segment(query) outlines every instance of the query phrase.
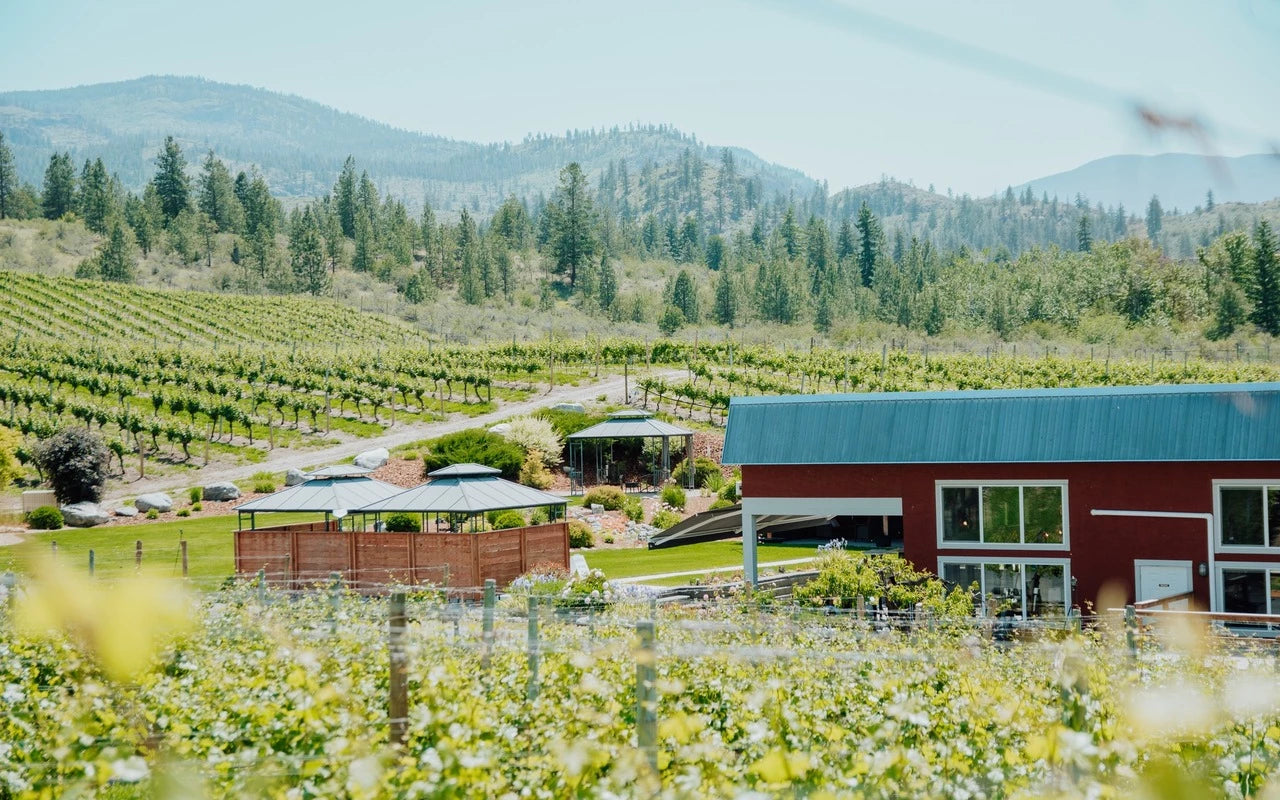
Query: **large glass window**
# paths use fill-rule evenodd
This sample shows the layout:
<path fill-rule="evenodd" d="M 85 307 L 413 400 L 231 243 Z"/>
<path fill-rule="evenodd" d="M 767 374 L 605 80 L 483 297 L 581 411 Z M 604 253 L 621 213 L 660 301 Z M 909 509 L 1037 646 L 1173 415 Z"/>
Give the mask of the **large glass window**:
<path fill-rule="evenodd" d="M 1275 578 L 1280 578 L 1280 571 L 1272 571 L 1272 581 L 1268 582 L 1268 570 L 1260 569 L 1222 569 L 1223 610 L 1230 613 L 1242 613 L 1265 614 L 1270 613 L 1269 602 Z"/>
<path fill-rule="evenodd" d="M 1067 607 L 1067 568 L 1062 564 L 944 561 L 940 565 L 940 576 L 948 583 L 967 591 L 976 586 L 980 614 L 991 617 L 1012 614 L 1023 617 L 1032 617 L 1064 614 Z"/>
<path fill-rule="evenodd" d="M 975 485 L 971 486 L 944 486 L 940 488 L 942 540 L 948 543 L 1058 545 L 1064 543 L 1064 487 L 1059 485 Z"/>
<path fill-rule="evenodd" d="M 1219 488 L 1221 537 L 1220 544 L 1224 546 L 1280 548 L 1280 486 L 1223 486 Z"/>

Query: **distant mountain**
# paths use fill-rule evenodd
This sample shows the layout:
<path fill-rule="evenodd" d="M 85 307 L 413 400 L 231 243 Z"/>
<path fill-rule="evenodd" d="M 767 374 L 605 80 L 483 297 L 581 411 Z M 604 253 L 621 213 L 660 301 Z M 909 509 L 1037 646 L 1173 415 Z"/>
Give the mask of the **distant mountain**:
<path fill-rule="evenodd" d="M 129 189 L 139 189 L 154 171 L 153 158 L 165 134 L 175 135 L 193 163 L 210 148 L 237 169 L 258 165 L 278 195 L 310 198 L 329 191 L 345 158 L 351 154 L 381 187 L 415 207 L 426 197 L 438 208 L 492 210 L 506 195 L 531 196 L 553 189 L 560 167 L 578 160 L 594 179 L 613 162 L 624 159 L 633 173 L 649 162 L 665 166 L 689 151 L 712 163 L 720 152 L 669 126 L 641 126 L 528 137 L 523 142 L 485 145 L 403 130 L 291 95 L 189 77 L 151 76 L 134 80 L 65 89 L 0 93 L 0 128 L 12 144 L 21 178 L 39 184 L 51 151 L 70 150 L 77 161 L 100 156 Z M 766 162 L 746 150 L 732 148 L 740 175 L 757 177 L 764 193 L 807 196 L 817 184 L 798 171 Z"/>
<path fill-rule="evenodd" d="M 1216 202 L 1259 203 L 1280 197 L 1280 156 L 1264 154 L 1216 158 L 1184 153 L 1172 153 L 1153 156 L 1119 155 L 1098 159 L 1071 170 L 1030 181 L 1014 188 L 1019 194 L 1029 186 L 1038 197 L 1044 193 L 1068 201 L 1074 200 L 1078 193 L 1092 202 L 1112 206 L 1122 202 L 1129 211 L 1143 210 L 1153 195 L 1158 196 L 1164 209 L 1188 211 L 1205 204 L 1207 192 L 1212 189 Z"/>

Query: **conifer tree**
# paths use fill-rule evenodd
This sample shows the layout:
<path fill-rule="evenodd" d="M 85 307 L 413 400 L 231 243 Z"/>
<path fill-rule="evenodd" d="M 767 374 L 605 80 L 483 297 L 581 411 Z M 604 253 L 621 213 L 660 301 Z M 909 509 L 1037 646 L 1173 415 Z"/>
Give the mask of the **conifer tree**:
<path fill-rule="evenodd" d="M 841 223 L 838 231 L 836 243 L 836 258 L 842 262 L 854 256 L 857 248 L 856 240 L 852 224 L 847 217 Z"/>
<path fill-rule="evenodd" d="M 673 305 L 680 309 L 686 321 L 690 323 L 697 323 L 700 318 L 700 313 L 696 288 L 687 270 L 682 269 L 677 276 L 673 286 L 671 299 Z"/>
<path fill-rule="evenodd" d="M 372 272 L 375 264 L 375 246 L 372 225 L 367 215 L 358 212 L 355 225 L 355 246 L 352 258 L 352 269 L 357 272 Z"/>
<path fill-rule="evenodd" d="M 354 167 L 354 158 L 349 155 L 345 162 L 334 189 L 335 202 L 338 217 L 343 235 L 355 239 L 356 231 L 356 179 Z"/>
<path fill-rule="evenodd" d="M 607 254 L 602 254 L 599 270 L 599 284 L 597 292 L 597 299 L 600 307 L 605 310 L 612 309 L 617 300 L 618 292 L 617 276 L 613 266 L 609 261 Z"/>
<path fill-rule="evenodd" d="M 114 196 L 110 178 L 102 161 L 100 157 L 92 162 L 86 160 L 81 174 L 80 189 L 78 197 L 78 210 L 88 229 L 100 234 L 107 234 L 109 218 L 116 213 Z"/>
<path fill-rule="evenodd" d="M 778 228 L 778 233 L 788 258 L 796 258 L 800 253 L 800 238 L 799 229 L 795 219 L 794 208 L 789 205 Z"/>
<path fill-rule="evenodd" d="M 860 207 L 857 219 L 856 226 L 859 236 L 859 246 L 857 258 L 858 269 L 861 282 L 864 287 L 871 287 L 880 253 L 881 242 L 883 234 L 878 220 L 864 200 Z"/>
<path fill-rule="evenodd" d="M 318 221 L 309 206 L 291 232 L 289 246 L 291 267 L 298 289 L 316 296 L 327 292 L 330 280 L 325 257 L 323 241 Z"/>
<path fill-rule="evenodd" d="M 1280 256 L 1277 252 L 1277 242 L 1270 225 L 1265 219 L 1255 225 L 1253 241 L 1253 266 L 1252 299 L 1254 306 L 1251 319 L 1260 329 L 1272 336 L 1280 335 Z"/>
<path fill-rule="evenodd" d="M 0 220 L 15 216 L 17 205 L 15 201 L 15 196 L 19 189 L 19 184 L 12 151 L 5 141 L 3 132 L 0 132 Z"/>
<path fill-rule="evenodd" d="M 1146 217 L 1146 229 L 1148 238 L 1153 244 L 1157 244 L 1158 238 L 1162 229 L 1163 221 L 1163 209 L 1157 196 L 1153 195 L 1148 205 Z"/>
<path fill-rule="evenodd" d="M 198 185 L 198 208 L 214 222 L 219 232 L 240 232 L 244 226 L 244 211 L 236 195 L 234 181 L 224 163 L 210 149 L 203 163 Z"/>
<path fill-rule="evenodd" d="M 42 206 L 43 214 L 46 219 L 58 219 L 75 209 L 75 173 L 69 153 L 54 153 L 46 170 L 42 190 Z"/>
<path fill-rule="evenodd" d="M 155 160 L 157 171 L 152 182 L 156 189 L 166 225 L 189 206 L 189 183 L 186 173 L 186 162 L 179 146 L 172 136 L 167 136 L 162 149 Z"/>
<path fill-rule="evenodd" d="M 738 300 L 737 287 L 728 270 L 721 270 L 718 276 L 715 291 L 715 298 L 713 308 L 713 318 L 717 324 L 733 327 L 737 319 L 738 311 Z"/>
<path fill-rule="evenodd" d="M 572 162 L 560 172 L 560 185 L 552 202 L 548 204 L 548 211 L 552 212 L 550 246 L 555 274 L 567 275 L 571 289 L 576 288 L 579 271 L 594 253 L 595 247 L 593 202 L 586 185 L 586 178 L 578 163 Z"/>
<path fill-rule="evenodd" d="M 1091 251 L 1093 244 L 1091 229 L 1090 219 L 1087 213 L 1082 213 L 1077 226 L 1077 249 L 1081 252 L 1087 252 Z"/>
<path fill-rule="evenodd" d="M 111 221 L 109 236 L 98 258 L 99 273 L 103 280 L 130 284 L 135 278 L 136 264 L 134 257 L 132 235 L 122 220 L 117 217 Z"/>

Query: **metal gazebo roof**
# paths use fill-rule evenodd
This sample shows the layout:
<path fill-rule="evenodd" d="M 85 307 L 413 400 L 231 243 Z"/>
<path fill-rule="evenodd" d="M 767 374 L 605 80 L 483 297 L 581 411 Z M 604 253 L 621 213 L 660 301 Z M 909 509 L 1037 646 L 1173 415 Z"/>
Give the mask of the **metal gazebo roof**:
<path fill-rule="evenodd" d="M 354 511 L 365 505 L 387 498 L 403 491 L 401 487 L 363 476 L 346 477 L 323 477 L 310 479 L 302 483 L 238 506 L 235 510 L 240 513 L 283 512 L 332 512 L 336 510 Z"/>
<path fill-rule="evenodd" d="M 419 513 L 435 512 L 474 513 L 509 509 L 530 508 L 566 504 L 567 499 L 500 478 L 500 470 L 476 464 L 457 464 L 428 473 L 431 482 L 406 490 L 399 490 L 394 496 L 352 509 L 364 513 L 401 512 Z"/>
<path fill-rule="evenodd" d="M 644 438 L 660 438 L 683 436 L 691 436 L 693 431 L 655 419 L 651 413 L 638 410 L 612 412 L 606 421 L 569 435 L 565 438 L 572 440 Z"/>
<path fill-rule="evenodd" d="M 321 468 L 304 474 L 307 479 L 321 478 L 348 477 L 357 477 L 370 474 L 373 470 L 357 466 L 353 464 L 338 464 Z"/>

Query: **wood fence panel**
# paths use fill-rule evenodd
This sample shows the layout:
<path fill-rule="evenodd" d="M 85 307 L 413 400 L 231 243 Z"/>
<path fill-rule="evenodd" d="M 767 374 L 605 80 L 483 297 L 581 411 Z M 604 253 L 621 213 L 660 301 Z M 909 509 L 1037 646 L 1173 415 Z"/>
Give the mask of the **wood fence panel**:
<path fill-rule="evenodd" d="M 239 531 L 236 533 L 238 560 L 235 568 L 240 575 L 251 575 L 263 569 L 270 578 L 285 577 L 291 568 L 290 533 L 286 531 Z"/>
<path fill-rule="evenodd" d="M 478 586 L 482 583 L 475 572 L 472 556 L 472 534 L 449 533 L 445 534 L 420 534 L 414 536 L 413 543 L 415 550 L 415 582 L 455 586 Z"/>
<path fill-rule="evenodd" d="M 491 578 L 495 580 L 499 586 L 506 586 L 523 572 L 522 553 L 522 541 L 525 529 L 517 528 L 497 531 L 489 531 L 474 535 L 479 536 L 479 545 L 480 575 L 481 581 Z"/>
<path fill-rule="evenodd" d="M 525 528 L 526 542 L 525 571 L 537 565 L 549 563 L 567 567 L 569 559 L 568 534 L 568 527 L 566 523 L 554 523 L 546 525 Z"/>
<path fill-rule="evenodd" d="M 356 558 L 354 566 L 355 579 L 359 584 L 378 583 L 398 583 L 407 584 L 411 582 L 410 567 L 410 537 L 414 534 L 406 533 L 382 533 L 360 532 L 355 534 L 356 538 L 355 548 Z"/>
<path fill-rule="evenodd" d="M 327 581 L 331 573 L 337 571 L 349 579 L 352 566 L 350 561 L 348 539 L 353 533 L 330 531 L 313 532 L 303 531 L 294 537 L 295 566 L 294 575 L 296 581 L 301 584 L 310 584 L 319 581 Z"/>

